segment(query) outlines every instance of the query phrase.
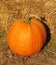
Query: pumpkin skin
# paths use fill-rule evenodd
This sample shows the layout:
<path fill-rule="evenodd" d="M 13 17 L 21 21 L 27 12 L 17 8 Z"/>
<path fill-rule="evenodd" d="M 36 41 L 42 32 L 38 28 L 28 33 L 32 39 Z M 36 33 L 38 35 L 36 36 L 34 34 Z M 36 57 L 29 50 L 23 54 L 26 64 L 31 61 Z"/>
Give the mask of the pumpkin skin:
<path fill-rule="evenodd" d="M 12 25 L 9 29 L 7 36 L 7 41 L 10 49 L 17 54 L 24 56 L 29 56 L 37 52 L 39 52 L 45 43 L 46 39 L 46 31 L 44 26 L 40 21 L 35 18 L 32 18 L 30 21 L 30 23 L 26 22 L 25 23 L 23 19 L 20 19 L 14 22 L 14 24 L 12 24 Z"/>

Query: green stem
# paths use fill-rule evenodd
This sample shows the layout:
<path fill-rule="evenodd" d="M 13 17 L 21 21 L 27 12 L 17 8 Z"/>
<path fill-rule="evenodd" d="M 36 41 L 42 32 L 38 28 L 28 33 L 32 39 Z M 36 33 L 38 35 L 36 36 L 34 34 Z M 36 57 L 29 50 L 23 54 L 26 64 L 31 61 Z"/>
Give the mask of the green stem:
<path fill-rule="evenodd" d="M 30 23 L 30 17 L 27 17 L 25 21 L 25 22 Z"/>

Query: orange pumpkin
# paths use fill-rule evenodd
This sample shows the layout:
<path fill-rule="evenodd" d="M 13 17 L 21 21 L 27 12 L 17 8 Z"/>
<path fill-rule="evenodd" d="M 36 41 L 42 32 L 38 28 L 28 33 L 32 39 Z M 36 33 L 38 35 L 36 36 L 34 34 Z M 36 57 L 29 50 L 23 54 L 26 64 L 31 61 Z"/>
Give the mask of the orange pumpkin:
<path fill-rule="evenodd" d="M 9 29 L 7 36 L 7 41 L 9 46 L 11 50 L 17 54 L 24 56 L 29 56 L 35 53 L 40 51 L 44 44 L 46 40 L 46 31 L 44 26 L 40 21 L 35 18 L 31 18 L 29 21 L 29 19 L 26 21 L 23 20 L 25 19 L 20 19 L 14 22 L 16 23 L 12 24 L 12 25 Z"/>

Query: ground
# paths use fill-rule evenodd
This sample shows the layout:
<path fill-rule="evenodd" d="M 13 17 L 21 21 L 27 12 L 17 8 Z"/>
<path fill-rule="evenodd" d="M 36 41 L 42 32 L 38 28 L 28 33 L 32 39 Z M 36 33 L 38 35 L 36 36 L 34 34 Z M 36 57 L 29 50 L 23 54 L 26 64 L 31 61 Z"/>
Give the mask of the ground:
<path fill-rule="evenodd" d="M 56 65 L 56 0 L 0 0 L 0 65 Z M 47 43 L 44 47 L 40 52 L 35 54 L 31 56 L 25 57 L 23 57 L 12 52 L 9 48 L 6 40 L 6 36 L 8 31 L 8 28 L 12 25 L 14 21 L 20 18 L 25 18 L 29 16 L 31 17 L 35 17 L 39 19 L 45 23 L 48 27 L 47 32 L 48 32 Z M 49 33 L 48 31 L 49 28 Z"/>

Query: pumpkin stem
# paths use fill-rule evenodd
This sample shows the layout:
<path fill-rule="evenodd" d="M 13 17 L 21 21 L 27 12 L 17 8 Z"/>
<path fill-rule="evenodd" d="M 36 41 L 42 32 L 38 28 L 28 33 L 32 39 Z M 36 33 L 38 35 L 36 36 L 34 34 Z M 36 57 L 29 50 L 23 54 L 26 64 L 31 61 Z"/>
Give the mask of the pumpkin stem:
<path fill-rule="evenodd" d="M 27 17 L 25 21 L 25 22 L 30 23 L 30 17 Z"/>

